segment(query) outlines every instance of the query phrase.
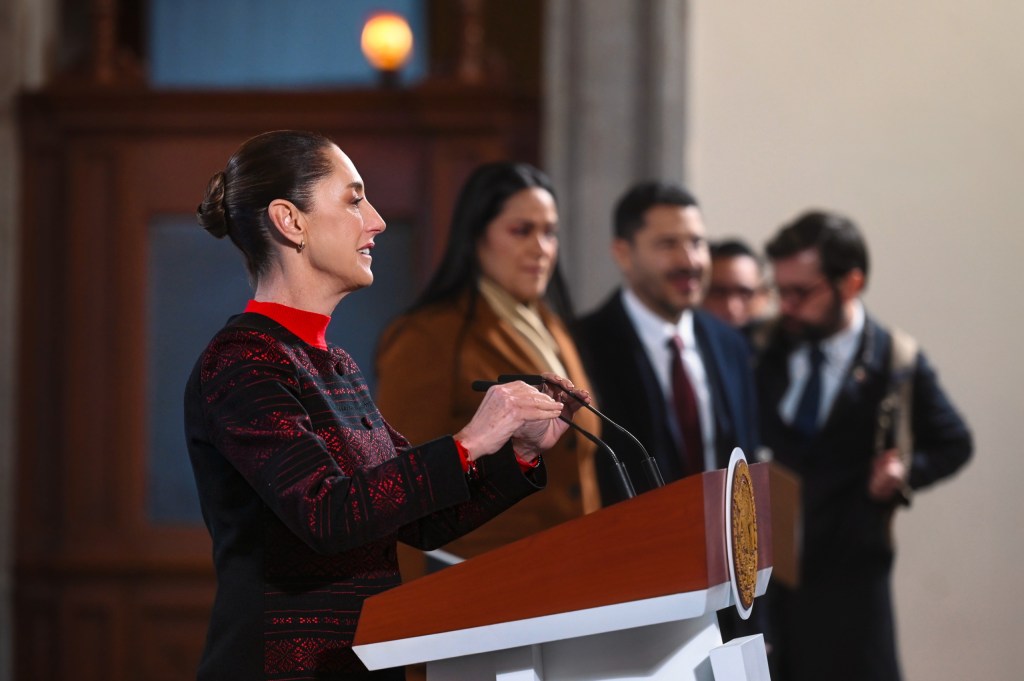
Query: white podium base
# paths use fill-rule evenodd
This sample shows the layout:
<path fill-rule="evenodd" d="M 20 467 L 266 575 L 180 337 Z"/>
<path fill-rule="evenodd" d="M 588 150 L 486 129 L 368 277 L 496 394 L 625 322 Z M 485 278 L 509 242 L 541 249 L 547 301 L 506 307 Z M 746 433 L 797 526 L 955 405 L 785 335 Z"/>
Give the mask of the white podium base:
<path fill-rule="evenodd" d="M 701 617 L 508 649 L 501 651 L 433 661 L 427 664 L 427 681 L 479 681 L 487 679 L 498 681 L 648 681 L 652 680 L 695 681 L 731 681 L 728 677 L 718 680 L 713 674 L 708 651 L 721 646 L 722 640 L 714 612 Z"/>
<path fill-rule="evenodd" d="M 763 635 L 757 634 L 749 636 L 737 638 L 721 646 L 711 650 L 709 656 L 716 681 L 770 681 L 770 677 Z"/>

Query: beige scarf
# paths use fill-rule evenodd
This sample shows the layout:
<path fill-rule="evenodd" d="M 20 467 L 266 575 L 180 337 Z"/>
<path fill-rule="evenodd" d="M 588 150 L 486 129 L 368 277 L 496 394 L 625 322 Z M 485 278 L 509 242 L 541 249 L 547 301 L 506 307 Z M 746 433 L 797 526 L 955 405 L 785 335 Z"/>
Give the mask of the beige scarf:
<path fill-rule="evenodd" d="M 556 341 L 546 327 L 537 309 L 536 304 L 526 305 L 522 304 L 492 280 L 482 276 L 479 281 L 479 291 L 498 316 L 512 326 L 535 352 L 543 363 L 541 371 L 551 372 L 563 377 L 567 376 L 566 370 L 559 357 L 559 351 Z"/>

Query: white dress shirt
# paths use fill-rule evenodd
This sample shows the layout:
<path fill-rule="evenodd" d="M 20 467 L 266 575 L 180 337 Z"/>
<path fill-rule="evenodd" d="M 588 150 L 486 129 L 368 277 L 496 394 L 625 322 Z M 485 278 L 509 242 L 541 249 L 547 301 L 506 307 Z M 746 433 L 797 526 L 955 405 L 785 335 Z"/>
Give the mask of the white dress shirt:
<path fill-rule="evenodd" d="M 863 306 L 858 299 L 854 304 L 853 315 L 850 325 L 845 329 L 820 342 L 820 347 L 824 356 L 824 361 L 821 367 L 821 399 L 819 406 L 817 423 L 820 428 L 827 420 L 839 390 L 848 373 L 856 355 L 865 322 L 865 315 Z M 779 405 L 779 414 L 784 422 L 791 425 L 810 372 L 810 344 L 804 341 L 788 357 L 789 386 Z"/>
<path fill-rule="evenodd" d="M 623 305 L 645 350 L 663 393 L 667 411 L 665 416 L 678 446 L 681 441 L 677 420 L 672 406 L 671 359 L 669 341 L 678 334 L 683 342 L 682 362 L 696 397 L 703 439 L 705 470 L 715 470 L 717 466 L 715 451 L 715 423 L 708 376 L 695 337 L 692 311 L 685 310 L 677 324 L 672 324 L 650 311 L 630 289 L 624 288 L 622 294 Z"/>

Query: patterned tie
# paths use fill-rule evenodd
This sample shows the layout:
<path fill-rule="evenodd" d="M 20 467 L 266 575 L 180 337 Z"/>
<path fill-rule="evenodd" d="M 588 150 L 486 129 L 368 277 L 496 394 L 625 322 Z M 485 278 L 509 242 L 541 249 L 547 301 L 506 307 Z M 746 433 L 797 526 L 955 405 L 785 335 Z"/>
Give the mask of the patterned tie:
<path fill-rule="evenodd" d="M 670 370 L 673 405 L 682 438 L 684 451 L 683 456 L 687 475 L 699 473 L 704 469 L 703 439 L 697 404 L 696 396 L 682 363 L 683 342 L 680 336 L 676 335 L 668 341 L 671 358 Z"/>
<path fill-rule="evenodd" d="M 815 343 L 810 346 L 809 356 L 810 364 L 810 372 L 798 405 L 796 413 L 792 424 L 793 428 L 808 438 L 812 437 L 818 432 L 818 423 L 821 395 L 821 367 L 824 361 L 824 355 L 819 345 Z"/>

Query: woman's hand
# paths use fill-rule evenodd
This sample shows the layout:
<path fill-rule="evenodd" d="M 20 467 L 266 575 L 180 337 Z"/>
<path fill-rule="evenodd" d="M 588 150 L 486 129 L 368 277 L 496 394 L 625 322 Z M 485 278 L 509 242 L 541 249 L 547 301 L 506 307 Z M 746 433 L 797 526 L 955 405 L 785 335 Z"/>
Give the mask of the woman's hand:
<path fill-rule="evenodd" d="M 551 373 L 543 373 L 544 383 L 541 387 L 542 391 L 563 404 L 565 408 L 562 414 L 565 418 L 571 420 L 573 416 L 584 404 L 590 405 L 593 401 L 589 391 L 575 388 L 570 380 Z"/>
<path fill-rule="evenodd" d="M 536 422 L 524 424 L 513 436 L 513 446 L 521 461 L 529 464 L 542 452 L 552 447 L 569 427 L 565 421 L 558 419 L 545 422 Z M 576 411 L 585 403 L 590 404 L 592 400 L 588 391 L 575 389 L 571 381 L 552 373 L 544 373 L 545 382 L 539 389 L 562 406 L 562 417 L 567 420 L 571 420 Z"/>
<path fill-rule="evenodd" d="M 550 395 L 519 381 L 496 385 L 489 388 L 472 419 L 455 437 L 467 451 L 471 461 L 483 456 L 495 453 L 512 437 L 521 437 L 520 431 L 529 435 L 527 439 L 529 451 L 519 452 L 522 460 L 529 462 L 547 446 L 534 451 L 533 441 L 559 424 L 558 435 L 568 427 L 557 419 L 563 410 L 563 404 Z M 557 441 L 557 434 L 551 442 Z"/>

